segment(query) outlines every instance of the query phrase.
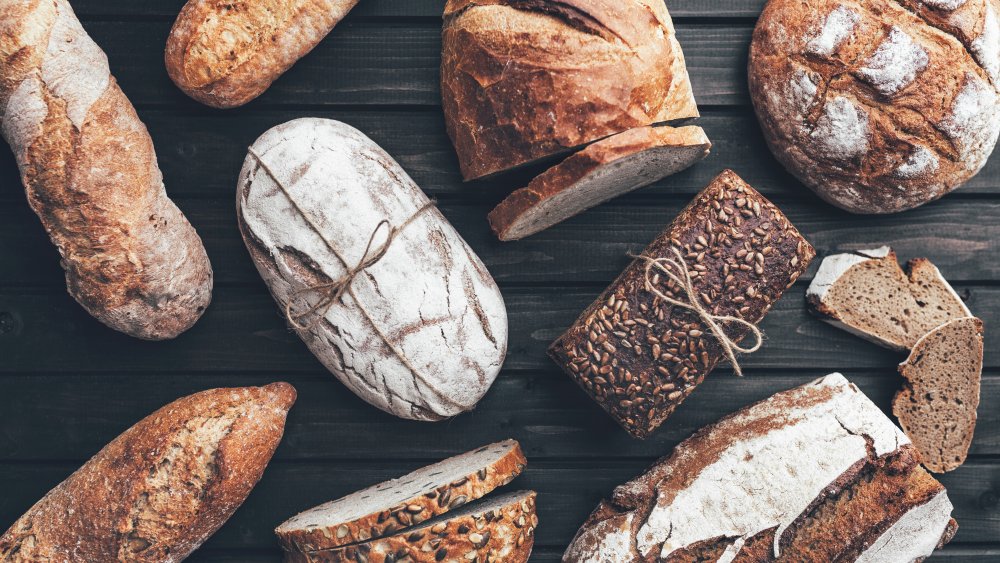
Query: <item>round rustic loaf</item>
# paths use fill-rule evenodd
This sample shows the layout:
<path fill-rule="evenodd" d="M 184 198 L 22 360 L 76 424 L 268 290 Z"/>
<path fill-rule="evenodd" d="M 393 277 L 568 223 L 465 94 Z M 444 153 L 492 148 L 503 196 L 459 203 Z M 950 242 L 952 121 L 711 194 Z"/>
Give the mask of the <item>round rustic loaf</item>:
<path fill-rule="evenodd" d="M 855 213 L 891 213 L 911 209 L 938 198 L 962 185 L 984 166 L 1000 135 L 1000 97 L 996 86 L 1000 69 L 1000 2 L 993 0 L 872 0 L 864 2 L 847 0 L 770 0 L 754 32 L 750 54 L 749 77 L 751 96 L 769 146 L 788 170 L 826 201 Z"/>

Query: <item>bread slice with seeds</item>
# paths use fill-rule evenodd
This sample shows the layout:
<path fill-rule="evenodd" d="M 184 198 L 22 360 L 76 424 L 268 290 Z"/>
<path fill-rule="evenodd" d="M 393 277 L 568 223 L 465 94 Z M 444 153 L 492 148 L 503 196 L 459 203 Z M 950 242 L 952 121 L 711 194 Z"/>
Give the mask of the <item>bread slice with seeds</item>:
<path fill-rule="evenodd" d="M 980 319 L 970 317 L 952 321 L 932 331 L 918 341 L 907 360 L 900 365 L 899 371 L 907 380 L 905 387 L 896 394 L 893 403 L 893 411 L 904 430 L 922 454 L 924 466 L 937 473 L 952 471 L 963 464 L 970 448 L 977 420 L 984 349 L 983 324 Z"/>
<path fill-rule="evenodd" d="M 522 563 L 528 561 L 533 546 L 535 529 L 538 523 L 536 512 L 536 492 L 522 491 L 501 495 L 479 502 L 391 536 L 328 550 L 312 552 L 286 552 L 285 563 L 395 563 L 405 561 L 416 563 Z"/>
<path fill-rule="evenodd" d="M 825 321 L 884 347 L 900 351 L 908 351 L 927 333 L 949 321 L 972 316 L 971 312 L 933 264 L 926 259 L 916 259 L 909 262 L 905 271 L 899 266 L 895 253 L 888 247 L 830 256 L 825 259 L 807 292 L 807 299 L 813 312 Z"/>
<path fill-rule="evenodd" d="M 711 144 L 701 127 L 684 127 L 656 126 L 636 128 L 607 138 L 591 145 L 535 178 L 527 187 L 515 191 L 490 213 L 489 218 L 492 229 L 502 241 L 518 240 L 537 233 L 569 218 L 618 196 L 645 186 L 685 169 L 708 156 Z"/>
<path fill-rule="evenodd" d="M 521 473 L 527 462 L 517 441 L 507 439 L 423 468 L 402 477 L 373 486 L 298 514 L 279 526 L 275 531 L 284 549 L 304 552 L 326 550 L 391 535 L 411 526 L 423 523 L 450 510 L 458 508 L 510 482 Z"/>

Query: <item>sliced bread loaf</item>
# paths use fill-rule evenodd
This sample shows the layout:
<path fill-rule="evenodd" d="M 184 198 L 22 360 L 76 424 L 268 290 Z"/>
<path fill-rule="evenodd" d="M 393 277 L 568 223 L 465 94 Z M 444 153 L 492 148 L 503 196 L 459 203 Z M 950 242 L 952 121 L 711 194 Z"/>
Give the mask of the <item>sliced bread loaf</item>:
<path fill-rule="evenodd" d="M 592 144 L 536 178 L 526 187 L 514 192 L 490 213 L 489 218 L 492 229 L 502 241 L 517 240 L 535 234 L 571 217 L 620 195 L 645 186 L 689 167 L 709 154 L 711 144 L 701 127 L 692 126 L 677 128 L 665 126 L 635 128 Z"/>
<path fill-rule="evenodd" d="M 926 259 L 916 259 L 909 262 L 905 272 L 899 265 L 895 254 L 888 246 L 877 249 L 830 256 L 825 259 L 807 292 L 807 298 L 812 310 L 825 321 L 882 346 L 901 351 L 909 351 L 919 339 L 937 327 L 949 321 L 973 315 L 934 265 Z"/>
<path fill-rule="evenodd" d="M 905 387 L 897 393 L 893 402 L 893 412 L 898 418 L 902 427 L 922 455 L 924 465 L 933 472 L 942 473 L 956 469 L 964 463 L 971 445 L 976 424 L 980 393 L 984 346 L 982 320 L 970 317 L 949 322 L 927 334 L 916 343 L 908 359 L 898 369 L 907 381 Z"/>
<path fill-rule="evenodd" d="M 536 492 L 522 491 L 497 496 L 434 519 L 391 536 L 328 550 L 309 552 L 286 552 L 285 563 L 395 563 L 405 561 L 416 563 L 521 563 L 528 560 L 532 549 L 535 529 L 538 523 L 535 507 Z"/>
<path fill-rule="evenodd" d="M 284 549 L 303 552 L 325 550 L 392 535 L 408 527 L 426 522 L 432 518 L 459 507 L 511 482 L 525 468 L 526 460 L 517 441 L 510 440 L 483 447 L 418 470 L 398 479 L 388 481 L 313 508 L 295 516 L 279 526 L 275 531 Z"/>

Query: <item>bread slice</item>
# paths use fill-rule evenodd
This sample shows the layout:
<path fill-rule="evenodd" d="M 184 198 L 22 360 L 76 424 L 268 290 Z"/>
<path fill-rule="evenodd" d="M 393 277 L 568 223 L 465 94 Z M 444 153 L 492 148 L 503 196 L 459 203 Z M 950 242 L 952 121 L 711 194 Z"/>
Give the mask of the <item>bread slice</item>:
<path fill-rule="evenodd" d="M 806 294 L 812 311 L 825 321 L 882 346 L 899 351 L 909 351 L 921 337 L 948 321 L 972 316 L 971 312 L 933 264 L 924 258 L 909 261 L 906 271 L 900 268 L 895 254 L 888 246 L 872 250 L 866 250 L 826 257 Z"/>
<path fill-rule="evenodd" d="M 907 381 L 905 387 L 896 394 L 893 403 L 893 411 L 905 431 L 922 455 L 924 466 L 937 473 L 952 471 L 963 464 L 970 448 L 977 420 L 984 349 L 982 320 L 971 317 L 949 322 L 929 333 L 918 341 L 907 360 L 898 369 Z"/>
<path fill-rule="evenodd" d="M 321 505 L 297 515 L 280 525 L 275 531 L 285 550 L 310 551 L 325 550 L 387 536 L 469 503 L 510 482 L 522 472 L 527 463 L 517 441 L 508 440 L 483 447 L 418 470 L 398 479 L 388 481 Z"/>
<path fill-rule="evenodd" d="M 416 563 L 452 562 L 457 563 L 522 563 L 528 561 L 533 546 L 535 529 L 538 523 L 536 512 L 536 492 L 522 491 L 502 495 L 467 506 L 462 509 L 434 519 L 391 536 L 329 550 L 310 552 L 286 552 L 285 563 L 395 563 L 405 561 Z"/>
<path fill-rule="evenodd" d="M 492 229 L 502 241 L 518 240 L 537 233 L 597 205 L 681 171 L 708 156 L 711 144 L 701 127 L 692 126 L 677 128 L 665 126 L 635 128 L 607 138 L 588 146 L 536 178 L 526 187 L 515 191 L 490 213 L 489 218 Z"/>

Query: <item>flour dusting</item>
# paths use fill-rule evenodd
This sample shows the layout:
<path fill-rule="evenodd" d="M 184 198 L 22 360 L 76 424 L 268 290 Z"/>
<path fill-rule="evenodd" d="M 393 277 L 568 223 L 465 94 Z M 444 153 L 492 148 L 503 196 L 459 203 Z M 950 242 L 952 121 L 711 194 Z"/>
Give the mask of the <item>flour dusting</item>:
<path fill-rule="evenodd" d="M 893 26 L 885 40 L 883 40 L 871 56 L 857 72 L 860 77 L 885 96 L 893 96 L 913 82 L 919 73 L 926 69 L 929 59 L 928 53 L 898 26 Z"/>
<path fill-rule="evenodd" d="M 789 81 L 787 94 L 788 98 L 797 110 L 800 115 L 805 113 L 811 108 L 814 103 L 818 89 L 817 84 L 813 79 L 808 72 L 800 68 L 796 70 L 794 75 Z"/>
<path fill-rule="evenodd" d="M 986 7 L 982 33 L 971 43 L 970 50 L 975 60 L 980 64 L 990 77 L 992 81 L 997 82 L 1000 77 L 1000 20 L 996 11 L 993 7 L 992 2 L 987 2 Z"/>
<path fill-rule="evenodd" d="M 991 153 L 1000 133 L 1000 112 L 998 106 L 998 95 L 994 88 L 974 74 L 966 73 L 964 86 L 955 98 L 951 114 L 939 124 L 939 128 L 957 144 L 963 160 L 970 169 L 979 169 Z"/>
<path fill-rule="evenodd" d="M 860 156 L 866 153 L 868 149 L 868 115 L 847 98 L 841 96 L 828 101 L 810 136 L 823 157 L 847 160 Z"/>
<path fill-rule="evenodd" d="M 935 172 L 939 167 L 939 161 L 937 156 L 927 148 L 923 146 L 915 146 L 913 152 L 905 162 L 897 168 L 895 174 L 898 178 L 905 179 L 911 179 Z"/>
<path fill-rule="evenodd" d="M 937 9 L 951 11 L 963 6 L 968 0 L 921 0 L 923 4 Z"/>
<path fill-rule="evenodd" d="M 860 15 L 842 5 L 841 5 L 828 15 L 822 27 L 807 44 L 807 52 L 817 55 L 826 56 L 832 55 L 839 45 L 851 35 L 860 20 Z"/>

